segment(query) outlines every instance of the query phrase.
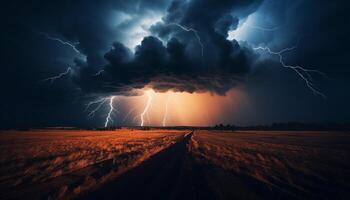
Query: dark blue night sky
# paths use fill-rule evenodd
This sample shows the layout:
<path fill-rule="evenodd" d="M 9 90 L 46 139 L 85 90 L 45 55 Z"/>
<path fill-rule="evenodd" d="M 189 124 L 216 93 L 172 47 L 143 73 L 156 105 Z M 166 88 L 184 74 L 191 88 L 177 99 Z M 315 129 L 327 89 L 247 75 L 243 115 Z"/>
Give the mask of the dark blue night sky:
<path fill-rule="evenodd" d="M 100 126 L 103 121 L 106 110 L 98 111 L 95 120 L 88 119 L 84 110 L 87 103 L 96 99 L 113 95 L 130 97 L 143 95 L 142 89 L 148 87 L 159 93 L 166 92 L 211 93 L 218 96 L 224 96 L 231 90 L 239 87 L 251 99 L 249 104 L 240 105 L 233 118 L 226 113 L 224 121 L 242 125 L 266 124 L 276 122 L 298 121 L 303 122 L 349 122 L 350 116 L 349 102 L 350 98 L 349 89 L 349 29 L 348 3 L 340 0 L 329 1 L 325 0 L 178 0 L 111 0 L 99 1 L 79 0 L 41 1 L 22 1 L 14 0 L 2 4 L 1 68 L 0 79 L 1 96 L 0 105 L 0 126 L 4 128 L 51 126 Z M 133 125 L 132 120 L 118 121 L 118 125 Z M 56 75 L 58 79 L 47 79 Z"/>

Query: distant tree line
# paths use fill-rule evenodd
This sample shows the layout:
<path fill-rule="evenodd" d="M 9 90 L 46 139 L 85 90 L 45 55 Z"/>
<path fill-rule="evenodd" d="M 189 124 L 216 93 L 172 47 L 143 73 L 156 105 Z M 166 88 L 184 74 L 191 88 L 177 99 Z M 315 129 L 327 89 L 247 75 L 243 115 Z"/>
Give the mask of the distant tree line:
<path fill-rule="evenodd" d="M 293 122 L 290 122 L 286 123 L 274 123 L 270 125 L 266 125 L 244 126 L 237 126 L 228 124 L 228 125 L 219 124 L 214 126 L 213 129 L 218 130 L 279 130 L 284 131 L 282 130 L 291 131 L 325 131 L 329 130 L 330 131 L 349 131 L 350 129 L 350 123 L 307 123 Z"/>
<path fill-rule="evenodd" d="M 218 124 L 214 126 L 170 126 L 166 127 L 156 126 L 147 126 L 143 127 L 137 126 L 130 126 L 124 127 L 120 126 L 106 127 L 52 127 L 46 127 L 46 129 L 72 130 L 87 130 L 104 131 L 108 131 L 117 130 L 122 128 L 126 128 L 138 130 L 164 129 L 173 130 L 225 130 L 229 131 L 242 130 L 262 130 L 299 131 L 350 131 L 350 123 L 309 123 L 291 122 L 286 123 L 274 123 L 270 125 L 265 125 L 243 126 L 238 126 L 230 124 Z M 17 128 L 17 130 L 29 131 L 35 129 L 42 129 L 39 127 L 34 128 Z"/>
<path fill-rule="evenodd" d="M 234 125 L 226 124 L 228 125 L 219 124 L 217 125 L 216 125 L 212 128 L 215 130 L 232 130 L 232 131 L 237 129 L 238 128 Z"/>

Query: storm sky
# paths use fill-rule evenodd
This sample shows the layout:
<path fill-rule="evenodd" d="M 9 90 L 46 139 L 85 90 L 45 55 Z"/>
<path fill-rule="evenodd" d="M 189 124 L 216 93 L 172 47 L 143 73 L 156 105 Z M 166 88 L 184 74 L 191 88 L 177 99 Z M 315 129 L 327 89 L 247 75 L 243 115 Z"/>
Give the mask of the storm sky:
<path fill-rule="evenodd" d="M 41 1 L 14 1 L 3 4 L 1 42 L 0 121 L 1 127 L 85 126 L 102 126 L 108 112 L 108 102 L 91 119 L 85 109 L 89 102 L 114 95 L 119 98 L 115 103 L 116 111 L 113 116 L 113 125 L 139 125 L 138 119 L 126 115 L 138 115 L 140 111 L 131 112 L 135 105 L 143 107 L 146 100 L 144 94 L 145 89 L 152 89 L 159 97 L 157 107 L 153 105 L 150 113 L 163 112 L 168 92 L 176 93 L 177 114 L 172 113 L 171 125 L 212 125 L 218 123 L 229 123 L 241 125 L 269 124 L 275 122 L 349 122 L 350 117 L 349 100 L 350 71 L 348 62 L 349 48 L 349 27 L 348 4 L 340 0 L 331 1 L 307 0 L 118 0 L 92 1 L 81 0 Z M 279 55 L 273 54 L 287 48 L 293 48 L 283 53 L 283 61 L 285 65 L 315 70 L 307 73 L 282 66 Z M 195 115 L 201 117 L 205 115 L 209 119 L 196 121 L 196 117 L 186 120 L 174 119 Z M 196 111 L 187 109 L 189 102 L 199 107 Z M 62 77 L 53 81 L 45 79 L 59 75 L 67 71 Z M 151 119 L 150 125 L 157 125 L 160 119 Z"/>

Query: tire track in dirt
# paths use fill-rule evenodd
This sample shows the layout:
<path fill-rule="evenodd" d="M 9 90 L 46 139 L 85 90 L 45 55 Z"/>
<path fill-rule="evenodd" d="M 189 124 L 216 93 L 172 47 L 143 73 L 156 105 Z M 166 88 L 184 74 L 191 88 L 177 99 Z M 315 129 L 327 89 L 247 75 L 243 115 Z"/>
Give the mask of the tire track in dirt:
<path fill-rule="evenodd" d="M 93 192 L 87 193 L 78 199 L 161 199 L 196 199 L 191 185 L 193 180 L 189 172 L 188 167 L 189 167 L 187 153 L 188 155 L 187 147 L 193 134 L 193 131 L 183 136 L 185 137 L 182 140 L 165 149 L 152 157 L 133 169 L 130 170 L 113 181 L 106 184 Z"/>
<path fill-rule="evenodd" d="M 156 200 L 165 200 L 182 199 L 186 200 L 205 199 L 211 200 L 214 199 L 270 199 L 274 197 L 281 199 L 286 196 L 277 193 L 273 193 L 262 183 L 244 175 L 233 173 L 215 165 L 201 162 L 191 151 L 193 140 L 194 130 L 184 136 L 184 138 L 166 149 L 156 154 L 136 167 L 132 169 L 94 191 L 83 194 L 79 199 L 87 200 L 98 199 L 106 199 L 131 200 L 135 199 Z"/>

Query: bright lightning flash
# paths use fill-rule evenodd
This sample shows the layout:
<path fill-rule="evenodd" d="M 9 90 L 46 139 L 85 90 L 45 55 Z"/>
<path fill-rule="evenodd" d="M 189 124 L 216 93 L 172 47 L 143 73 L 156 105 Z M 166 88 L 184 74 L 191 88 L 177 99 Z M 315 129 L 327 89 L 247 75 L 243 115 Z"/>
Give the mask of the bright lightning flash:
<path fill-rule="evenodd" d="M 191 28 L 187 28 L 184 26 L 180 24 L 176 23 L 169 23 L 168 26 L 173 25 L 173 26 L 177 26 L 178 27 L 184 31 L 188 32 L 192 32 L 195 36 L 198 42 L 201 47 L 201 55 L 203 59 L 204 53 L 204 47 L 200 37 L 199 36 L 198 32 L 195 29 Z"/>
<path fill-rule="evenodd" d="M 75 46 L 79 44 L 79 42 L 74 43 L 67 41 L 65 41 L 57 37 L 52 36 L 47 33 L 41 32 L 39 34 L 43 35 L 49 40 L 55 41 L 61 44 L 69 47 L 75 51 L 78 54 L 82 56 L 86 56 L 81 52 L 80 52 L 78 48 Z M 51 77 L 48 78 L 41 81 L 42 82 L 50 81 L 51 83 L 51 84 L 57 79 L 59 79 L 67 75 L 74 70 L 70 67 L 68 67 L 66 71 L 55 76 Z"/>
<path fill-rule="evenodd" d="M 65 41 L 59 38 L 51 36 L 49 34 L 41 32 L 40 34 L 44 35 L 47 39 L 54 41 L 56 41 L 62 44 L 62 45 L 66 45 L 70 47 L 77 53 L 83 55 L 76 47 L 77 44 L 80 44 L 78 43 L 72 43 L 68 41 Z"/>
<path fill-rule="evenodd" d="M 116 111 L 115 107 L 114 106 L 114 101 L 116 97 L 117 96 L 110 96 L 112 97 L 101 98 L 97 100 L 89 102 L 86 106 L 86 111 L 89 110 L 90 107 L 96 104 L 97 105 L 94 109 L 90 111 L 88 115 L 90 118 L 94 117 L 96 112 L 108 101 L 109 101 L 109 111 L 105 119 L 104 127 L 107 127 L 109 123 L 109 122 L 113 122 L 112 115 L 114 111 Z"/>
<path fill-rule="evenodd" d="M 145 107 L 143 111 L 140 115 L 140 117 L 141 121 L 140 126 L 144 126 L 144 117 L 147 112 L 148 111 L 150 106 L 153 99 L 153 97 L 151 93 L 151 90 L 149 90 L 145 92 L 145 94 L 147 97 L 147 102 Z"/>
<path fill-rule="evenodd" d="M 268 31 L 270 32 L 278 30 L 280 27 L 275 27 L 269 28 L 253 25 L 245 24 L 246 27 L 257 30 L 262 31 Z"/>
<path fill-rule="evenodd" d="M 72 68 L 70 67 L 68 67 L 65 72 L 63 72 L 55 76 L 51 77 L 41 80 L 41 82 L 51 81 L 50 82 L 51 84 L 58 79 L 59 79 L 71 73 L 72 72 Z"/>
<path fill-rule="evenodd" d="M 113 103 L 115 102 L 113 102 L 115 98 L 115 96 L 113 96 L 109 98 L 109 104 L 110 108 L 107 116 L 105 121 L 105 125 L 103 126 L 107 127 L 109 122 L 111 121 L 113 122 L 112 118 L 111 117 L 112 114 L 115 109 Z"/>
<path fill-rule="evenodd" d="M 168 109 L 169 103 L 174 94 L 175 93 L 170 93 L 166 101 L 165 108 L 165 110 L 162 122 L 162 126 L 164 127 L 166 126 L 166 122 L 168 117 Z"/>
<path fill-rule="evenodd" d="M 259 50 L 264 51 L 272 55 L 278 56 L 279 60 L 279 61 L 282 66 L 283 67 L 291 69 L 304 81 L 306 85 L 315 95 L 319 95 L 323 97 L 324 98 L 326 98 L 325 94 L 324 94 L 318 89 L 316 87 L 312 81 L 312 78 L 311 73 L 316 73 L 325 76 L 325 74 L 317 70 L 311 69 L 307 69 L 303 67 L 298 65 L 294 66 L 285 64 L 284 60 L 283 53 L 293 50 L 297 48 L 297 46 L 293 46 L 293 47 L 283 49 L 280 51 L 276 51 L 278 52 L 273 51 L 268 47 L 257 47 L 252 49 L 257 51 Z"/>
<path fill-rule="evenodd" d="M 102 70 L 100 70 L 93 75 L 94 76 L 99 76 L 103 74 L 104 72 L 103 68 Z"/>
<path fill-rule="evenodd" d="M 89 112 L 88 116 L 91 118 L 93 118 L 94 117 L 96 112 L 100 109 L 103 104 L 108 101 L 109 98 L 103 98 L 93 101 L 89 102 L 86 106 L 85 111 L 88 111 L 90 107 L 96 104 L 98 105 L 94 108 L 94 109 Z"/>

